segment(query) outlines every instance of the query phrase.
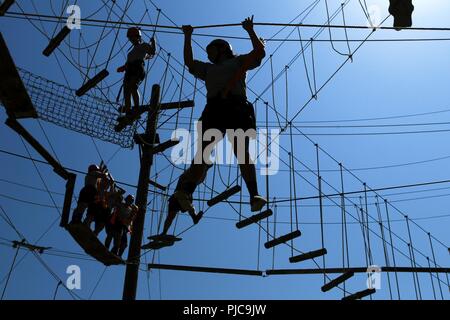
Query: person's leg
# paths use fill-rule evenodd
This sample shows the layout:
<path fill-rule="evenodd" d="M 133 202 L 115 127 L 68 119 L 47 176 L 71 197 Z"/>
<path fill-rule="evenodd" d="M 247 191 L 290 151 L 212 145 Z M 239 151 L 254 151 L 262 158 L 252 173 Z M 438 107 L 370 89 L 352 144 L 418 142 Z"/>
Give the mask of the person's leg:
<path fill-rule="evenodd" d="M 97 237 L 99 234 L 103 229 L 105 225 L 105 223 L 100 219 L 95 219 L 95 226 L 94 233 Z"/>
<path fill-rule="evenodd" d="M 133 106 L 134 108 L 138 108 L 140 104 L 140 96 L 137 83 L 136 83 L 132 90 Z"/>
<path fill-rule="evenodd" d="M 125 113 L 130 111 L 131 109 L 131 97 L 132 93 L 130 83 L 130 79 L 126 77 L 125 76 L 124 85 L 123 83 L 124 101 L 124 108 L 122 111 Z"/>
<path fill-rule="evenodd" d="M 243 151 L 241 143 L 241 147 L 235 137 L 234 141 L 230 141 L 232 144 L 234 153 L 238 161 L 242 177 L 247 187 L 250 197 L 251 211 L 260 211 L 267 202 L 268 201 L 259 195 L 258 191 L 255 166 L 251 159 L 249 149 L 249 138 L 245 137 L 245 141 Z"/>
<path fill-rule="evenodd" d="M 171 225 L 177 214 L 181 209 L 174 196 L 169 197 L 168 208 L 168 214 L 164 223 L 163 230 L 160 235 L 166 235 L 168 232 Z"/>
<path fill-rule="evenodd" d="M 97 205 L 94 203 L 92 203 L 88 205 L 87 214 L 85 220 L 83 221 L 83 225 L 84 224 L 90 228 L 92 223 L 95 219 L 98 209 Z"/>
<path fill-rule="evenodd" d="M 104 245 L 105 245 L 105 247 L 109 250 L 113 236 L 111 231 L 108 231 L 107 234 Z"/>
<path fill-rule="evenodd" d="M 84 213 L 88 207 L 88 203 L 84 202 L 78 202 L 76 207 L 73 212 L 72 217 L 71 223 L 77 224 L 75 223 L 81 223 L 83 216 Z"/>
<path fill-rule="evenodd" d="M 120 225 L 115 225 L 114 229 L 113 240 L 113 247 L 110 252 L 116 255 L 117 255 L 120 247 L 120 245 L 122 234 L 122 226 Z"/>
<path fill-rule="evenodd" d="M 123 254 L 128 245 L 128 239 L 127 237 L 128 231 L 126 227 L 123 227 L 122 235 L 121 236 L 120 247 L 118 252 L 118 256 L 121 257 Z"/>
<path fill-rule="evenodd" d="M 94 232 L 98 237 L 98 235 L 105 227 L 110 216 L 111 210 L 108 208 L 100 207 L 99 210 L 97 218 L 96 216 L 95 224 L 95 228 Z"/>

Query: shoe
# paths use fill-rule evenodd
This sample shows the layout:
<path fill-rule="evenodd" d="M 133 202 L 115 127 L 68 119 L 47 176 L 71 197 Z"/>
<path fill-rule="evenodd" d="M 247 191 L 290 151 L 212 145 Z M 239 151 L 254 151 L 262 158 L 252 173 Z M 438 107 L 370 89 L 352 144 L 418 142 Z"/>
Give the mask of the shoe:
<path fill-rule="evenodd" d="M 390 0 L 389 12 L 394 18 L 394 26 L 398 32 L 403 28 L 412 27 L 412 14 L 414 10 L 414 7 L 411 0 Z"/>
<path fill-rule="evenodd" d="M 267 204 L 267 200 L 264 198 L 258 195 L 257 195 L 253 197 L 250 202 L 251 207 L 251 211 L 254 212 L 259 211 Z"/>
<path fill-rule="evenodd" d="M 189 212 L 193 214 L 195 214 L 195 208 L 192 203 L 191 197 L 185 192 L 180 190 L 177 190 L 173 195 L 174 197 L 177 201 L 180 207 L 182 212 Z"/>
<path fill-rule="evenodd" d="M 193 216 L 192 217 L 192 218 L 194 225 L 198 224 L 198 223 L 201 219 L 203 216 L 204 212 L 202 211 L 199 212 L 199 213 Z"/>

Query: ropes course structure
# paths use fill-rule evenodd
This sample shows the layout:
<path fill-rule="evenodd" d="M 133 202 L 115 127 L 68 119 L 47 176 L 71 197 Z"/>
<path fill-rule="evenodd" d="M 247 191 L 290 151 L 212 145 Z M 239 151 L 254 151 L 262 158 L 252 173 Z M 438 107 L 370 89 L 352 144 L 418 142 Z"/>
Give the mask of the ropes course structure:
<path fill-rule="evenodd" d="M 420 224 L 422 220 L 446 218 L 448 214 L 438 214 L 421 219 L 400 208 L 399 202 L 448 196 L 449 194 L 389 200 L 399 195 L 444 190 L 450 181 L 446 179 L 394 186 L 372 187 L 355 172 L 412 166 L 445 160 L 449 156 L 386 166 L 349 168 L 313 139 L 318 133 L 304 133 L 302 129 L 333 128 L 333 121 L 301 122 L 299 116 L 317 101 L 339 72 L 348 64 L 354 62 L 361 48 L 368 42 L 403 42 L 447 41 L 447 38 L 419 38 L 371 39 L 376 33 L 400 29 L 384 25 L 391 15 L 373 22 L 365 0 L 346 0 L 337 5 L 325 0 L 311 0 L 294 19 L 286 23 L 254 23 L 271 31 L 265 39 L 267 55 L 259 67 L 249 74 L 247 84 L 260 129 L 255 159 L 259 163 L 267 205 L 255 213 L 249 213 L 250 197 L 242 189 L 243 181 L 238 164 L 232 161 L 221 164 L 216 150 L 216 161 L 208 168 L 209 174 L 193 193 L 193 202 L 201 213 L 199 225 L 186 221 L 187 213 L 177 215 L 171 228 L 169 242 L 159 241 L 179 175 L 186 171 L 191 153 L 168 152 L 181 146 L 186 150 L 194 148 L 196 139 L 182 138 L 172 133 L 181 127 L 190 135 L 194 133 L 199 113 L 193 105 L 203 105 L 207 94 L 204 82 L 190 75 L 177 52 L 163 41 L 182 34 L 180 26 L 152 1 L 98 1 L 88 6 L 92 12 L 83 13 L 81 30 L 71 29 L 66 25 L 69 1 L 62 1 L 60 9 L 53 1 L 37 6 L 33 0 L 29 4 L 24 1 L 5 1 L 0 8 L 2 20 L 27 22 L 42 38 L 47 45 L 38 53 L 56 63 L 61 75 L 40 75 L 15 65 L 10 46 L 2 37 L 0 54 L 4 64 L 0 69 L 5 76 L 0 82 L 2 103 L 7 115 L 6 124 L 19 135 L 28 155 L 1 149 L 0 154 L 32 163 L 45 188 L 0 177 L 0 183 L 48 194 L 51 204 L 2 193 L 0 197 L 21 205 L 55 210 L 59 215 L 36 242 L 30 243 L 19 230 L 10 214 L 0 206 L 0 217 L 19 239 L 0 237 L 0 244 L 15 250 L 10 268 L 0 281 L 4 285 L 2 300 L 11 284 L 12 274 L 28 253 L 32 254 L 56 281 L 52 296 L 56 300 L 60 287 L 65 288 L 71 298 L 81 299 L 44 260 L 44 255 L 100 265 L 101 271 L 87 299 L 92 298 L 112 264 L 126 268 L 123 299 L 136 300 L 139 272 L 145 272 L 150 298 L 150 277 L 161 270 L 243 276 L 267 278 L 299 275 L 323 278 L 316 289 L 324 294 L 331 292 L 343 299 L 448 299 L 450 292 L 448 258 L 448 239 L 442 240 Z M 78 209 L 76 181 L 89 176 L 89 170 L 66 168 L 59 158 L 40 120 L 88 137 L 116 189 L 136 193 L 137 210 L 126 259 L 111 251 L 100 238 L 86 226 L 69 223 L 71 213 Z M 122 77 L 111 73 L 112 66 L 121 65 L 127 56 L 128 44 L 121 41 L 123 30 L 139 26 L 145 42 L 156 38 L 157 52 L 146 64 L 139 111 L 120 119 L 117 109 L 127 103 L 121 98 Z M 229 244 L 240 261 L 222 266 L 212 263 L 177 264 L 161 258 L 161 252 L 170 251 L 182 261 L 185 241 L 194 246 L 209 240 L 191 234 L 207 230 L 200 226 L 204 222 L 235 223 L 235 235 Z M 113 179 L 110 172 L 117 154 L 135 148 L 139 151 L 136 168 L 140 168 L 137 183 Z M 58 221 L 65 232 L 64 240 L 79 244 L 85 252 L 43 246 L 39 243 Z M 202 39 L 217 38 L 217 34 L 198 32 L 204 29 L 234 29 L 242 23 L 194 26 L 193 42 L 198 50 L 205 50 Z M 65 192 L 50 190 L 38 165 L 49 165 L 65 182 Z M 374 128 L 449 125 L 443 122 L 350 125 L 346 128 Z M 16 120 L 33 118 L 52 152 L 47 151 L 28 129 Z M 255 236 L 257 236 L 256 269 L 244 250 L 255 250 L 246 241 Z M 103 157 L 98 140 L 120 147 L 108 158 Z M 347 24 L 351 19 L 348 7 L 354 5 L 366 24 Z M 405 28 L 412 32 L 449 32 L 450 28 L 413 27 Z M 381 297 L 376 277 L 382 273 L 388 288 Z M 365 121 L 397 119 L 425 115 L 425 113 L 373 119 L 360 119 Z M 320 12 L 324 23 L 306 23 L 311 15 Z M 326 65 L 318 61 L 319 53 L 331 53 Z M 289 46 L 290 50 L 278 61 L 279 49 Z M 26 143 L 32 146 L 41 158 L 32 157 Z M 220 35 L 224 38 L 248 40 L 237 35 Z M 297 90 L 301 81 L 303 96 L 299 99 Z M 279 167 L 271 168 L 275 158 L 279 159 Z M 222 212 L 232 213 L 234 216 L 216 215 Z M 339 122 L 351 123 L 357 120 L 351 119 Z M 18 260 L 18 253 L 27 252 Z M 337 32 L 343 39 L 334 38 Z M 161 295 L 161 278 L 158 272 Z"/>

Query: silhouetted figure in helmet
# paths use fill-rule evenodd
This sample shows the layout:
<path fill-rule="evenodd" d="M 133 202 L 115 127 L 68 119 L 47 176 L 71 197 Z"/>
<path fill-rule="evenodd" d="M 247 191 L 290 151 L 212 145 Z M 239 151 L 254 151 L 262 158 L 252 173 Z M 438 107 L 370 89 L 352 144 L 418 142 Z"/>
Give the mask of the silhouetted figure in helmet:
<path fill-rule="evenodd" d="M 96 197 L 98 196 L 97 184 L 99 179 L 103 179 L 107 176 L 100 169 L 97 165 L 93 164 L 88 167 L 88 172 L 85 177 L 85 185 L 80 191 L 78 199 L 77 206 L 73 211 L 71 223 L 81 223 L 85 210 L 96 201 Z"/>
<path fill-rule="evenodd" d="M 253 28 L 253 17 L 244 20 L 241 25 L 249 34 L 253 47 L 250 53 L 242 55 L 235 55 L 230 44 L 226 41 L 221 39 L 213 40 L 206 49 L 210 62 L 194 61 L 191 43 L 193 27 L 188 25 L 182 26 L 185 37 L 184 48 L 184 61 L 190 73 L 200 79 L 205 81 L 207 92 L 207 104 L 200 118 L 202 127 L 201 134 L 210 129 L 220 130 L 221 138 L 206 142 L 202 140 L 192 164 L 180 177 L 174 194 L 170 197 L 168 205 L 168 215 L 161 235 L 166 235 L 174 218 L 179 211 L 188 212 L 196 225 L 202 214 L 196 214 L 192 201 L 192 195 L 198 185 L 205 179 L 210 162 L 203 157 L 203 152 L 208 145 L 218 143 L 224 136 L 227 129 L 256 130 L 256 122 L 253 105 L 247 101 L 246 92 L 246 72 L 260 66 L 262 60 L 265 56 L 264 44 L 258 37 Z M 259 211 L 268 202 L 258 194 L 255 167 L 250 158 L 249 151 L 249 139 L 245 139 L 243 148 L 238 148 L 236 141 L 230 141 L 234 148 L 234 152 L 239 164 L 241 173 L 250 195 L 251 211 Z"/>
<path fill-rule="evenodd" d="M 414 10 L 414 7 L 411 0 L 390 0 L 389 12 L 394 18 L 394 26 L 399 32 L 403 28 L 412 27 L 412 14 Z"/>
<path fill-rule="evenodd" d="M 145 64 L 144 60 L 152 58 L 155 54 L 156 50 L 156 46 L 154 38 L 151 38 L 150 43 L 146 43 L 142 41 L 142 37 L 140 29 L 136 27 L 128 28 L 127 34 L 127 38 L 133 45 L 127 56 L 127 61 L 125 65 L 118 68 L 117 72 L 125 72 L 123 85 L 124 97 L 124 106 L 120 107 L 120 112 L 125 113 L 129 113 L 131 110 L 131 97 L 133 100 L 134 108 L 138 108 L 140 103 L 140 99 L 138 87 L 145 78 Z"/>

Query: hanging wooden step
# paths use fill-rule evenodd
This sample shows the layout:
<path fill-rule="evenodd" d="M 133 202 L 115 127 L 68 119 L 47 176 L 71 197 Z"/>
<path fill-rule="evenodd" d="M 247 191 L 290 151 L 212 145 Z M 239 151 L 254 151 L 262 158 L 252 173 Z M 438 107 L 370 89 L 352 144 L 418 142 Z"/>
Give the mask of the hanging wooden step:
<path fill-rule="evenodd" d="M 231 187 L 218 195 L 207 201 L 208 206 L 214 206 L 214 205 L 227 199 L 237 193 L 241 191 L 241 187 L 238 185 Z"/>
<path fill-rule="evenodd" d="M 102 263 L 107 266 L 112 265 L 117 265 L 126 263 L 120 257 L 110 252 L 99 240 L 95 234 L 91 231 L 89 227 L 83 224 L 70 224 L 65 227 L 78 244 L 83 248 L 86 253 Z"/>
<path fill-rule="evenodd" d="M 172 235 L 154 235 L 147 238 L 152 241 L 142 246 L 142 249 L 149 249 L 156 250 L 160 249 L 164 247 L 173 246 L 175 242 L 181 241 L 183 239 Z"/>
<path fill-rule="evenodd" d="M 302 262 L 303 261 L 313 259 L 317 257 L 323 256 L 323 255 L 327 254 L 327 250 L 325 248 L 321 248 L 323 249 L 320 249 L 295 256 L 289 258 L 289 261 L 292 263 Z"/>
<path fill-rule="evenodd" d="M 301 232 L 298 230 L 295 231 L 290 233 L 274 239 L 265 243 L 264 245 L 266 249 L 268 249 L 280 244 L 284 243 L 288 241 L 298 237 L 301 236 Z"/>
<path fill-rule="evenodd" d="M 163 152 L 168 149 L 175 146 L 176 145 L 181 141 L 177 140 L 169 140 L 159 144 L 158 144 L 151 149 L 151 153 L 154 154 Z"/>
<path fill-rule="evenodd" d="M 322 292 L 326 292 L 330 290 L 335 287 L 344 282 L 350 278 L 354 276 L 354 272 L 350 271 L 344 273 L 343 274 L 327 283 L 321 288 Z"/>
<path fill-rule="evenodd" d="M 109 75 L 109 72 L 105 69 L 101 71 L 96 75 L 92 78 L 90 79 L 77 90 L 76 93 L 77 96 L 80 97 L 87 93 L 90 90 L 95 87 L 95 86 Z"/>
<path fill-rule="evenodd" d="M 273 213 L 271 209 L 269 209 L 257 214 L 256 214 L 250 217 L 236 223 L 236 227 L 239 229 L 243 228 L 250 225 L 254 223 L 256 223 L 271 216 Z"/>
<path fill-rule="evenodd" d="M 377 291 L 374 289 L 368 289 L 361 291 L 351 295 L 347 296 L 341 299 L 344 300 L 354 300 L 361 299 L 367 296 L 374 294 Z"/>
<path fill-rule="evenodd" d="M 51 55 L 52 53 L 61 43 L 67 36 L 71 31 L 71 29 L 66 26 L 65 25 L 55 37 L 51 39 L 48 45 L 43 51 L 43 55 L 47 56 L 47 57 Z"/>

